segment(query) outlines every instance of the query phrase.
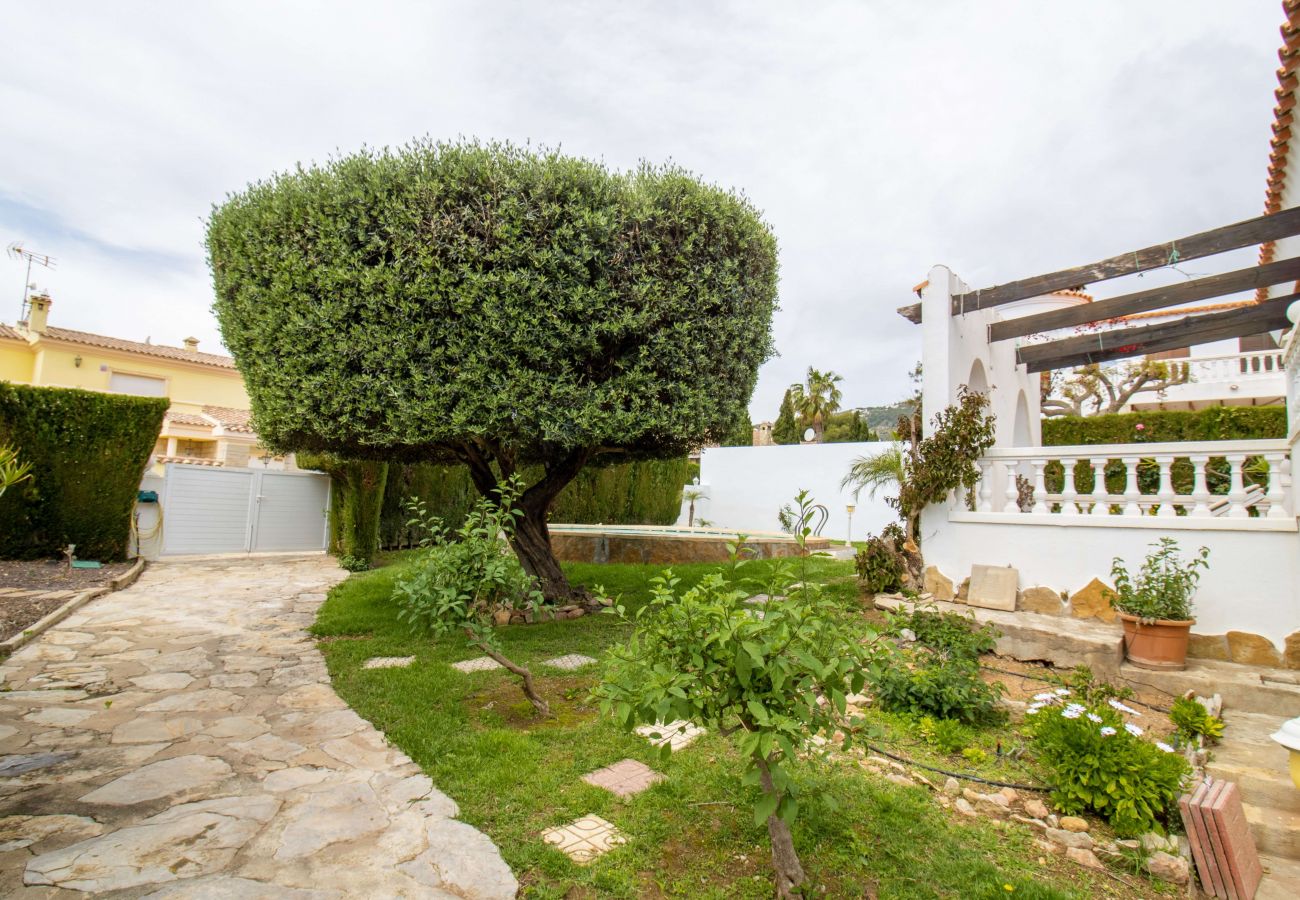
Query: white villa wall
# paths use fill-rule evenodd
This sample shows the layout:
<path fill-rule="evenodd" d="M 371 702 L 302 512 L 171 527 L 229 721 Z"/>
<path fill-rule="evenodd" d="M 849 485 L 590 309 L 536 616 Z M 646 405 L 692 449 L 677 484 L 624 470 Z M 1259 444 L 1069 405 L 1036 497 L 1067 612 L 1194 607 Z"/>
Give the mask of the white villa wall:
<path fill-rule="evenodd" d="M 713 526 L 751 533 L 779 530 L 778 511 L 802 489 L 808 490 L 816 502 L 826 505 L 830 515 L 822 536 L 843 540 L 849 538 L 846 505 L 854 502 L 851 491 L 841 490 L 840 482 L 856 458 L 877 453 L 890 446 L 884 442 L 705 448 L 702 452 L 700 486 L 706 496 L 696 501 L 696 520 L 703 518 Z M 874 500 L 865 491 L 859 496 L 852 518 L 852 539 L 862 540 L 898 518 L 896 513 L 884 500 L 885 492 L 878 493 Z"/>
<path fill-rule="evenodd" d="M 922 544 L 927 564 L 935 565 L 956 583 L 969 576 L 973 564 L 1010 565 L 1019 570 L 1020 588 L 1040 586 L 1073 593 L 1097 577 L 1109 585 L 1112 559 L 1119 555 L 1134 572 L 1152 543 L 1164 536 L 1174 537 L 1185 555 L 1204 545 L 1210 549 L 1209 568 L 1203 574 L 1195 600 L 1196 634 L 1223 634 L 1232 629 L 1266 636 L 1281 649 L 1286 636 L 1300 630 L 1300 534 L 1293 530 L 1243 530 L 1259 520 L 1212 520 L 1215 525 L 1175 530 L 1168 521 L 1149 516 L 1133 519 L 1113 516 L 1103 525 L 1078 525 L 1059 515 L 1020 515 L 1012 522 L 996 523 L 981 519 L 980 515 L 933 505 L 922 517 Z"/>

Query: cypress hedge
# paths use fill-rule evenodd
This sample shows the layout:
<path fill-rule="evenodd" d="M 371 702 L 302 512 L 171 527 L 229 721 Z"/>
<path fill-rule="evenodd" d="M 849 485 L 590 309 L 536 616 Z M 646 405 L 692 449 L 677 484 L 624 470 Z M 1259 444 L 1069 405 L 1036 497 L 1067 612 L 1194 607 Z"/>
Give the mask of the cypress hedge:
<path fill-rule="evenodd" d="M 1079 417 L 1071 416 L 1043 419 L 1042 438 L 1044 446 L 1142 443 L 1185 442 L 1286 438 L 1287 420 L 1285 406 L 1219 407 L 1196 411 L 1159 411 Z"/>
<path fill-rule="evenodd" d="M 75 544 L 77 557 L 113 561 L 125 558 L 136 494 L 170 402 L 164 398 L 127 397 L 73 389 L 19 386 L 0 381 L 0 443 L 15 446 L 23 460 L 33 464 L 32 478 L 9 490 L 0 501 L 0 558 L 28 559 L 56 555 L 68 544 Z"/>
<path fill-rule="evenodd" d="M 645 460 L 609 465 L 585 467 L 556 499 L 549 520 L 560 523 L 673 524 L 679 514 L 682 487 L 698 473 L 698 467 L 685 458 L 660 460 Z M 428 464 L 392 464 L 380 514 L 378 541 L 381 546 L 390 548 L 412 546 L 421 537 L 408 527 L 407 499 L 414 497 L 424 500 L 430 510 L 452 527 L 458 526 L 479 496 L 465 466 Z"/>

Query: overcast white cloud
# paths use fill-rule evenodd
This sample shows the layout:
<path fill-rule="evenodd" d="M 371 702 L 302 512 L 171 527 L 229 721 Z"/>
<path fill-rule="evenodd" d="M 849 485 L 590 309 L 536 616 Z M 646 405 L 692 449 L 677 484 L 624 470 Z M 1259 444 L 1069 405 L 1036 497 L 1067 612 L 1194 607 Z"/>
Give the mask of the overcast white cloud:
<path fill-rule="evenodd" d="M 202 247 L 203 218 L 225 193 L 294 163 L 419 136 L 500 138 L 552 145 L 620 167 L 672 158 L 713 181 L 742 189 L 764 210 L 781 243 L 782 307 L 774 326 L 780 357 L 766 364 L 751 408 L 755 419 L 774 417 L 781 391 L 811 363 L 843 373 L 846 405 L 882 404 L 902 395 L 920 346 L 915 329 L 893 313 L 934 262 L 948 263 L 971 284 L 986 285 L 1073 264 L 1260 214 L 1282 16 L 1278 0 L 1098 0 L 1092 3 L 674 2 L 313 2 L 267 4 L 44 3 L 7 15 L 0 42 L 0 244 L 16 240 L 59 258 L 58 271 L 33 276 L 55 296 L 54 322 L 70 327 L 171 344 L 192 333 L 210 348 L 219 341 Z M 0 322 L 18 313 L 23 270 L 0 264 Z M 1223 261 L 1192 268 L 1222 271 Z"/>

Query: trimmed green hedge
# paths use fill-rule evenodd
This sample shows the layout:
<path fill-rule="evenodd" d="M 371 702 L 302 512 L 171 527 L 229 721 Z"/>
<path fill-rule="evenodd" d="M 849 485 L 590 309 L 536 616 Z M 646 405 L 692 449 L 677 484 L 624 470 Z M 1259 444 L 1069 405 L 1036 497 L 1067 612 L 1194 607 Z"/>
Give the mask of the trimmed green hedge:
<path fill-rule="evenodd" d="M 0 444 L 14 445 L 23 460 L 33 464 L 32 478 L 9 490 L 0 500 L 0 558 L 28 559 L 56 555 L 68 544 L 75 544 L 77 557 L 113 561 L 125 558 L 134 506 L 143 473 L 154 447 L 169 403 L 165 398 L 128 397 L 73 389 L 26 387 L 0 381 Z"/>
<path fill-rule="evenodd" d="M 1042 425 L 1042 439 L 1045 446 L 1268 439 L 1286 437 L 1287 420 L 1285 406 L 1221 407 L 1195 411 L 1161 411 L 1080 417 L 1070 416 L 1044 419 Z"/>
<path fill-rule="evenodd" d="M 683 459 L 649 460 L 586 468 L 558 495 L 549 520 L 568 523 L 645 524 L 673 524 L 679 515 L 682 487 L 698 474 L 698 465 Z M 423 498 L 429 509 L 455 528 L 479 496 L 465 467 L 428 464 L 391 465 L 380 518 L 379 543 L 386 548 L 410 546 L 417 538 L 406 525 L 409 516 L 403 507 L 409 497 Z"/>

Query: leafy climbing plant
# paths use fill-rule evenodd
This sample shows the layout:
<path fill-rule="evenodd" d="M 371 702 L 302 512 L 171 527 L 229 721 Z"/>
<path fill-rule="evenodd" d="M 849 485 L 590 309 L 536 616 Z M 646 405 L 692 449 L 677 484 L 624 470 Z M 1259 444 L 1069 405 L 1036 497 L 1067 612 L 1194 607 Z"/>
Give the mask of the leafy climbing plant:
<path fill-rule="evenodd" d="M 652 581 L 651 601 L 630 617 L 620 605 L 613 612 L 635 627 L 628 642 L 610 649 L 596 694 L 603 712 L 627 728 L 685 720 L 735 738 L 746 764 L 745 784 L 759 789 L 753 809 L 756 824 L 767 823 L 779 897 L 794 897 L 805 877 L 789 830 L 798 815 L 801 791 L 792 771 L 811 736 L 834 734 L 846 713 L 846 694 L 861 691 L 875 648 L 851 627 L 839 604 L 822 596 L 818 585 L 796 580 L 797 565 L 782 565 L 765 585 L 771 599 L 760 610 L 745 602 L 743 568 L 749 560 L 733 557 L 730 578 L 716 572 L 684 592 L 670 570 Z M 796 500 L 799 514 L 806 513 L 813 503 L 805 491 Z M 802 551 L 810 530 L 805 526 L 794 534 Z"/>
<path fill-rule="evenodd" d="M 409 624 L 414 631 L 439 636 L 460 632 L 477 648 L 518 677 L 525 696 L 540 715 L 549 716 L 549 705 L 534 689 L 530 670 L 506 657 L 494 627 L 495 616 L 529 608 L 535 615 L 543 599 L 534 579 L 528 576 L 500 538 L 510 534 L 520 513 L 514 506 L 521 488 L 518 478 L 507 481 L 497 492 L 496 501 L 480 498 L 457 531 L 449 532 L 437 517 L 429 515 L 421 501 L 411 503 L 412 524 L 425 530 L 424 548 L 415 565 L 395 584 L 394 597 L 399 607 L 397 618 Z"/>

